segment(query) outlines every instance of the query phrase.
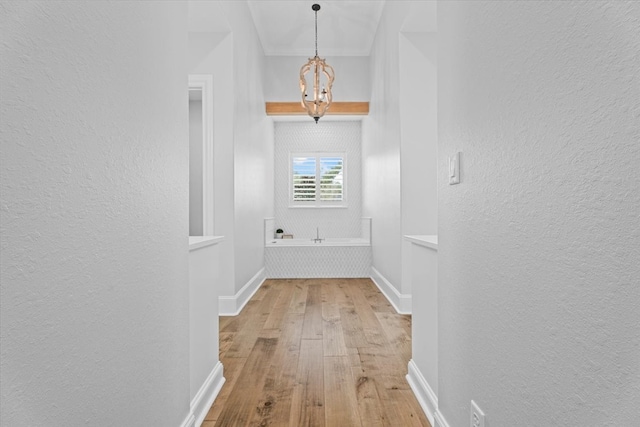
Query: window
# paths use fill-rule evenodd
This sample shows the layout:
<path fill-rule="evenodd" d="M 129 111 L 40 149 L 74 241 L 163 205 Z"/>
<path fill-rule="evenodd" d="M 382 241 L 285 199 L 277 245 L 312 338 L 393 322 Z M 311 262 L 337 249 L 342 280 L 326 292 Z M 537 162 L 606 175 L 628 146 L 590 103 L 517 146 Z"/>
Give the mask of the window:
<path fill-rule="evenodd" d="M 291 154 L 291 206 L 322 207 L 339 207 L 346 206 L 345 187 L 345 178 L 346 162 L 344 153 L 324 153 L 302 154 Z"/>

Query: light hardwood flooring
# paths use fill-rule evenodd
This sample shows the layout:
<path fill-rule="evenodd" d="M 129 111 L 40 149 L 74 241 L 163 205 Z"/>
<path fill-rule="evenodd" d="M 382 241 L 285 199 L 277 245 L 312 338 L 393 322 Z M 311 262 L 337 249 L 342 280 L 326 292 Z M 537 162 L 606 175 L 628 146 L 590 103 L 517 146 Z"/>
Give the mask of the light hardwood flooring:
<path fill-rule="evenodd" d="M 370 279 L 292 279 L 266 281 L 237 317 L 220 317 L 220 358 L 224 367 L 225 384 L 203 423 L 203 427 L 242 426 L 299 426 L 362 427 L 389 426 L 397 427 L 430 425 L 406 381 L 407 364 L 411 357 L 411 317 L 398 315 Z"/>

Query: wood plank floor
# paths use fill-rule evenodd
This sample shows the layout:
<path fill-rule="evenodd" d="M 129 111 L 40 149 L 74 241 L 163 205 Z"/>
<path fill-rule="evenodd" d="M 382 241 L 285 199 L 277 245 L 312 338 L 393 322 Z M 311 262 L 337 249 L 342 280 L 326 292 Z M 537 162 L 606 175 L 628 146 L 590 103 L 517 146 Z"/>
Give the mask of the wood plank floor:
<path fill-rule="evenodd" d="M 388 426 L 398 427 L 430 426 L 405 379 L 407 364 L 411 357 L 411 317 L 398 315 L 370 279 L 292 279 L 288 280 L 267 280 L 247 304 L 239 316 L 220 318 L 220 359 L 224 366 L 225 384 L 202 425 L 206 427 L 239 426 L 298 426 L 363 427 Z"/>

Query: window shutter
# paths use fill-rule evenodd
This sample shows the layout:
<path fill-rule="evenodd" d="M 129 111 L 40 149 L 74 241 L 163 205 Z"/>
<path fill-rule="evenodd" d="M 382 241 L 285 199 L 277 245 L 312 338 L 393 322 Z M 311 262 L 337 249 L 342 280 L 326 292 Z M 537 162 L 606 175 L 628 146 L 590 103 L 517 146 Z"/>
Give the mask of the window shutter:
<path fill-rule="evenodd" d="M 316 201 L 316 159 L 313 157 L 294 157 L 292 162 L 293 164 L 293 174 L 292 178 L 293 182 L 293 200 L 302 202 L 307 201 Z"/>
<path fill-rule="evenodd" d="M 320 188 L 319 195 L 321 201 L 331 201 L 335 202 L 343 200 L 343 184 L 344 180 L 343 169 L 343 157 L 320 157 Z"/>
<path fill-rule="evenodd" d="M 291 153 L 290 185 L 290 207 L 311 207 L 315 208 L 330 207 L 347 207 L 346 200 L 346 158 L 344 153 L 334 153 L 330 152 L 314 153 L 298 152 L 300 153 Z"/>

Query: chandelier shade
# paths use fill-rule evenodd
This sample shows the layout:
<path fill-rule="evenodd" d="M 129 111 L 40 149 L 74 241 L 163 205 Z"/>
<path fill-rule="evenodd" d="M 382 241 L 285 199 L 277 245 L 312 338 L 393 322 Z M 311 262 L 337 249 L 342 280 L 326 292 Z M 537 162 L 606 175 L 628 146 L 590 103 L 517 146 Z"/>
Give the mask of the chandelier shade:
<path fill-rule="evenodd" d="M 329 108 L 332 101 L 332 86 L 335 76 L 333 68 L 322 59 L 318 56 L 317 37 L 317 13 L 320 9 L 320 5 L 314 4 L 311 9 L 315 12 L 315 56 L 302 66 L 300 70 L 300 78 L 301 102 L 302 106 L 307 112 L 317 123 L 320 117 L 322 117 Z M 306 75 L 311 73 L 314 73 L 309 77 L 313 80 L 309 83 Z"/>

